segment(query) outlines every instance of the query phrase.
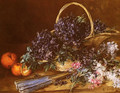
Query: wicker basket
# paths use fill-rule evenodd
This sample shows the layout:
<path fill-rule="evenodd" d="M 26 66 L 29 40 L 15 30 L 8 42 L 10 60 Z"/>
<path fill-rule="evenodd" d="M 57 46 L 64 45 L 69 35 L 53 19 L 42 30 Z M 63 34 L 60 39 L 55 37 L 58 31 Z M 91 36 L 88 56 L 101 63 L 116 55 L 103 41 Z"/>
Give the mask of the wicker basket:
<path fill-rule="evenodd" d="M 94 27 L 92 18 L 90 14 L 86 8 L 81 4 L 76 2 L 70 2 L 72 3 L 68 3 L 63 6 L 60 10 L 58 14 L 56 20 L 56 24 L 58 22 L 61 14 L 67 7 L 71 5 L 75 5 L 80 7 L 84 10 L 87 15 L 90 22 L 90 25 L 91 27 L 89 36 L 85 38 L 86 40 L 87 41 L 83 44 L 86 46 L 91 46 L 91 45 L 95 47 L 97 47 L 104 41 L 109 38 L 113 36 L 120 36 L 120 32 L 116 30 L 107 28 L 106 30 L 108 31 L 108 30 L 110 31 L 106 33 L 102 33 L 95 35 L 94 34 Z M 67 60 L 69 61 L 66 61 L 64 65 L 63 65 L 58 62 L 56 62 L 57 71 L 66 71 L 70 68 L 71 68 L 72 61 L 71 60 Z M 52 30 L 51 33 L 52 33 L 56 30 Z"/>

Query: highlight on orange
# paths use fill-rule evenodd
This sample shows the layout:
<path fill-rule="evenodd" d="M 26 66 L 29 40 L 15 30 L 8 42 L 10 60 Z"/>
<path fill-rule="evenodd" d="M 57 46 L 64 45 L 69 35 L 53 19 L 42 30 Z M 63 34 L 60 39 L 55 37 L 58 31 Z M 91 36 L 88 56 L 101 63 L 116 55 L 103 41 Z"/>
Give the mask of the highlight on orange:
<path fill-rule="evenodd" d="M 22 64 L 20 63 L 16 63 L 12 66 L 11 70 L 12 74 L 16 76 L 19 76 L 23 74 L 21 74 Z"/>
<path fill-rule="evenodd" d="M 30 75 L 32 71 L 29 69 L 28 68 L 26 65 L 22 68 L 22 64 L 20 63 L 16 63 L 12 66 L 11 70 L 12 74 L 16 76 L 22 76 L 20 75 L 25 76 L 29 76 Z"/>
<path fill-rule="evenodd" d="M 29 76 L 30 75 L 32 71 L 29 69 L 28 68 L 26 65 L 22 68 L 21 74 L 23 75 L 21 76 Z"/>

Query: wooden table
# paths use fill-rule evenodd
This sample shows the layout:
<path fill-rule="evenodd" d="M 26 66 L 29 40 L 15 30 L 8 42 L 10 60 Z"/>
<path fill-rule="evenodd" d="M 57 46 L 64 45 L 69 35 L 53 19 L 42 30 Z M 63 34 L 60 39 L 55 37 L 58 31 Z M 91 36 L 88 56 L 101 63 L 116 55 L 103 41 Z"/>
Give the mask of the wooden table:
<path fill-rule="evenodd" d="M 18 92 L 15 87 L 14 82 L 16 80 L 27 78 L 28 77 L 21 77 L 23 76 L 17 77 L 11 74 L 11 71 L 9 70 L 4 69 L 0 64 L 0 93 L 18 93 Z M 100 87 L 96 88 L 93 90 L 88 89 L 88 85 L 84 86 L 86 87 L 80 86 L 76 87 L 73 91 L 73 93 L 120 93 L 120 89 L 114 89 L 113 87 L 109 87 L 104 84 Z M 6 52 L 9 51 L 16 53 L 18 56 L 19 57 L 25 52 L 26 48 L 26 46 L 29 44 L 15 44 L 15 45 L 13 44 L 9 45 L 11 44 L 7 45 L 9 44 L 4 44 L 4 46 L 2 47 L 0 47 L 1 53 L 0 51 L 0 55 L 1 55 Z M 57 86 L 51 85 L 45 88 L 41 89 L 35 92 L 45 93 L 47 92 L 48 93 L 69 93 L 70 83 L 68 83 L 68 84 L 60 86 Z M 31 76 L 35 74 L 35 73 L 39 73 L 40 76 L 50 75 L 59 73 L 60 72 L 50 71 L 46 72 L 46 73 L 42 70 L 38 70 L 40 71 L 37 71 L 33 73 L 32 74 Z"/>
<path fill-rule="evenodd" d="M 19 77 L 13 76 L 9 70 L 3 69 L 1 66 L 0 68 L 0 93 L 4 92 L 7 93 L 5 92 L 12 93 L 19 93 L 16 89 L 14 83 L 15 80 L 24 79 L 29 77 Z M 77 86 L 74 90 L 73 88 L 73 93 L 120 93 L 120 89 L 114 89 L 113 87 L 109 87 L 104 84 L 100 87 L 96 88 L 92 90 L 88 89 L 88 85 L 84 86 L 85 87 L 81 86 Z M 70 83 L 68 83 L 68 84 L 60 86 L 61 85 L 55 86 L 54 84 L 50 85 L 49 86 L 44 88 L 37 91 L 36 92 L 40 93 L 44 93 L 42 92 L 47 93 L 45 92 L 50 93 L 69 93 Z M 43 72 L 45 71 L 38 71 L 34 73 L 33 72 L 31 76 L 36 73 L 39 73 L 39 75 L 43 76 L 45 75 L 49 75 L 56 74 L 59 72 L 55 72 L 49 71 L 45 73 Z"/>

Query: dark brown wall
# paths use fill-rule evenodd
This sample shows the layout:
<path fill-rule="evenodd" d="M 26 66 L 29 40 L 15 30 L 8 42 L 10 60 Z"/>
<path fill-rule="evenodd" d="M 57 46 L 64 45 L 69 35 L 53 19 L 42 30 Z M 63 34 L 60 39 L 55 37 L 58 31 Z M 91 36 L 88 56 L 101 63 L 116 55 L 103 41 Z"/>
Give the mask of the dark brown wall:
<path fill-rule="evenodd" d="M 99 18 L 109 26 L 112 27 L 116 27 L 116 29 L 120 30 L 120 0 L 0 0 L 0 43 L 23 43 L 30 42 L 36 33 L 36 32 L 41 30 L 42 29 L 46 29 L 52 30 L 54 25 L 55 19 L 59 10 L 64 4 L 68 2 L 75 1 L 82 3 L 90 12 L 93 18 L 94 19 L 95 19 Z M 71 7 L 68 11 L 77 13 L 79 12 L 80 14 L 79 8 L 74 7 L 72 11 Z M 67 14 L 66 12 L 65 14 Z"/>

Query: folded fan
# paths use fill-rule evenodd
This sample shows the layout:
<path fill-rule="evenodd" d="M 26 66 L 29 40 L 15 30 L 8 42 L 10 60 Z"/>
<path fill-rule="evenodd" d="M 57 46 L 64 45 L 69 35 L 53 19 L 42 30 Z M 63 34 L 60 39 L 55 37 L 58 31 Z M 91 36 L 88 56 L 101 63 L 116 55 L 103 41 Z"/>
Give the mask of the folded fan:
<path fill-rule="evenodd" d="M 27 93 L 35 91 L 41 88 L 43 88 L 51 84 L 56 80 L 62 78 L 64 78 L 66 76 L 72 74 L 70 73 L 62 73 L 58 74 L 50 76 L 46 76 L 39 78 L 29 79 L 25 80 L 15 81 L 16 89 L 19 90 L 20 93 Z"/>

